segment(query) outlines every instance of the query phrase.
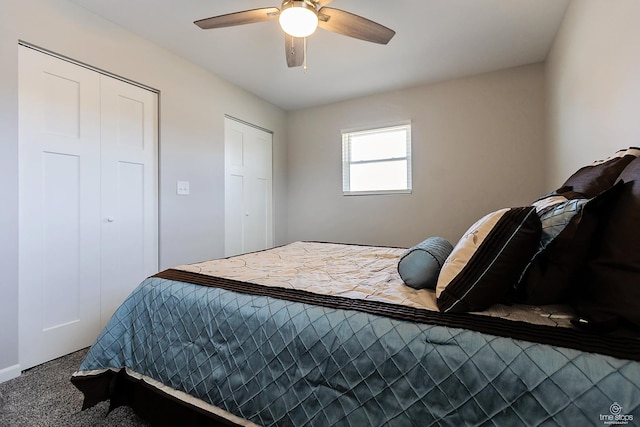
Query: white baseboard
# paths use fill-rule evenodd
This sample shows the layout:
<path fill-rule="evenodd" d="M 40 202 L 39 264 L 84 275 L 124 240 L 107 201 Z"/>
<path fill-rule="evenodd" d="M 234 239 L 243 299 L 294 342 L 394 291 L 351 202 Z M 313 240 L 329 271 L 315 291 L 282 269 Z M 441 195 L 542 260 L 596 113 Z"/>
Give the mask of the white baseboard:
<path fill-rule="evenodd" d="M 17 377 L 21 375 L 21 368 L 19 364 L 18 364 L 2 369 L 0 369 L 0 383 L 10 380 Z"/>

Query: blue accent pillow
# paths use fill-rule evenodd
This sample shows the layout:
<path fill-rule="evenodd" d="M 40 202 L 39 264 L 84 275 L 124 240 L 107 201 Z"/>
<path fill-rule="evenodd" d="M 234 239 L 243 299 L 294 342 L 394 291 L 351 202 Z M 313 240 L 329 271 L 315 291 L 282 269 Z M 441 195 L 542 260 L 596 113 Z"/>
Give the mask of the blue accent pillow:
<path fill-rule="evenodd" d="M 400 259 L 398 263 L 398 271 L 405 284 L 416 289 L 435 289 L 439 273 L 445 261 L 453 249 L 453 245 L 445 239 L 440 237 L 431 237 L 407 250 Z"/>

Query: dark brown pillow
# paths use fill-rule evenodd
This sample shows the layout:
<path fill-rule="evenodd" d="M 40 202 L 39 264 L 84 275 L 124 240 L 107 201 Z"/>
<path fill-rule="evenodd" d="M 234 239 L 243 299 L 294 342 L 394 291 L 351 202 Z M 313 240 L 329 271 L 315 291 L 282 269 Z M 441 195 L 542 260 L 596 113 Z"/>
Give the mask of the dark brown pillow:
<path fill-rule="evenodd" d="M 640 155 L 640 148 L 632 147 L 628 149 L 619 150 L 615 155 L 604 160 L 597 161 L 576 171 L 556 192 L 570 199 L 579 198 L 584 198 L 591 199 L 614 185 L 620 174 L 630 162 Z"/>
<path fill-rule="evenodd" d="M 620 181 L 624 183 L 622 191 L 608 217 L 594 257 L 589 263 L 584 275 L 584 288 L 575 296 L 573 304 L 577 311 L 588 323 L 604 325 L 610 328 L 618 326 L 621 322 L 629 324 L 640 330 L 640 158 L 632 161 L 620 175 Z"/>
<path fill-rule="evenodd" d="M 591 241 L 596 232 L 601 215 L 613 205 L 623 189 L 622 182 L 591 199 L 561 200 L 564 198 L 549 197 L 554 203 L 549 206 L 545 206 L 546 198 L 535 202 L 534 206 L 543 208 L 537 211 L 542 224 L 542 237 L 536 253 L 526 268 L 516 287 L 515 297 L 517 301 L 536 305 L 563 303 L 570 297 L 571 288 L 576 282 L 576 277 L 585 266 Z"/>

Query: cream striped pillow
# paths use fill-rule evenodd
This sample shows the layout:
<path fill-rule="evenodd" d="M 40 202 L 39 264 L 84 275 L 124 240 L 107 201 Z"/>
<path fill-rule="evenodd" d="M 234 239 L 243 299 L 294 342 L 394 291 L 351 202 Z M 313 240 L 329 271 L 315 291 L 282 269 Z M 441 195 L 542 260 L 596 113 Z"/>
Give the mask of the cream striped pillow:
<path fill-rule="evenodd" d="M 473 224 L 456 245 L 444 264 L 439 276 L 436 288 L 437 303 L 442 312 L 458 312 L 481 311 L 502 300 L 519 277 L 525 267 L 535 253 L 541 238 L 541 222 L 533 206 L 518 208 L 506 208 L 490 213 Z"/>

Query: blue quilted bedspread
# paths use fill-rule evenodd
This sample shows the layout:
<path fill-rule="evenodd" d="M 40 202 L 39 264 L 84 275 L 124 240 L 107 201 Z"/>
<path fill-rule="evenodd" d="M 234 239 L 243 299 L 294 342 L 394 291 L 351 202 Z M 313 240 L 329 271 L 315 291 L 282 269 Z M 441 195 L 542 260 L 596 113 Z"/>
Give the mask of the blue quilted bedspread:
<path fill-rule="evenodd" d="M 370 426 L 489 425 L 504 426 L 527 425 L 601 425 L 617 416 L 633 425 L 640 419 L 640 362 L 489 335 L 468 330 L 408 322 L 351 310 L 340 310 L 155 278 L 146 279 L 116 312 L 83 361 L 79 371 L 128 368 L 255 423 L 267 426 Z"/>

